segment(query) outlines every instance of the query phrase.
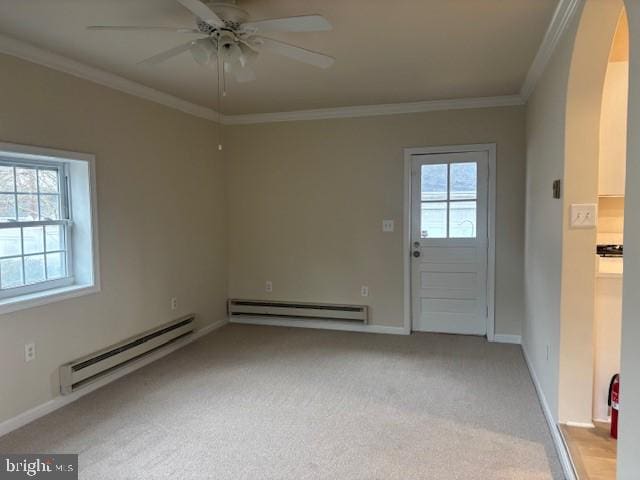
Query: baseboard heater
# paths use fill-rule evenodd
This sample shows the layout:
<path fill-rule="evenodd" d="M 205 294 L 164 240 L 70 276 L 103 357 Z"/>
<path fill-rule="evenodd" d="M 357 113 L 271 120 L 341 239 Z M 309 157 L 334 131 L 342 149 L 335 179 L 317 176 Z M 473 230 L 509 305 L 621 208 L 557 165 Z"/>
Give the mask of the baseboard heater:
<path fill-rule="evenodd" d="M 273 317 L 299 319 L 317 319 L 368 323 L 369 307 L 360 305 L 347 305 L 316 303 L 277 301 L 270 301 L 231 299 L 228 302 L 228 312 L 230 316 Z"/>
<path fill-rule="evenodd" d="M 68 394 L 140 358 L 166 346 L 171 343 L 190 334 L 194 331 L 195 315 L 189 315 L 145 332 L 87 356 L 78 359 L 63 365 L 59 369 L 61 389 L 62 394 Z"/>

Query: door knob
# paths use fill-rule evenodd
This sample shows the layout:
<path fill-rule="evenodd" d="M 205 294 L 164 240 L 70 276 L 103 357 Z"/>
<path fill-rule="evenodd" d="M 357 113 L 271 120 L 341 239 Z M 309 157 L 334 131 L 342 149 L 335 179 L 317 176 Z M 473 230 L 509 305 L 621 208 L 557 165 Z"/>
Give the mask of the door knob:
<path fill-rule="evenodd" d="M 421 256 L 421 255 L 420 251 L 414 251 L 413 254 L 414 257 L 417 258 Z"/>

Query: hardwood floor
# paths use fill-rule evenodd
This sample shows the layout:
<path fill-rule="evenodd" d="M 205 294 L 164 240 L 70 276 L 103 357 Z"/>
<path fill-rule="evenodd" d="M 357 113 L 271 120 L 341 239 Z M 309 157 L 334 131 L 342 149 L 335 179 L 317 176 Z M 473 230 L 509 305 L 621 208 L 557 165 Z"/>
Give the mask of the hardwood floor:
<path fill-rule="evenodd" d="M 561 424 L 560 429 L 569 449 L 576 471 L 579 480 L 616 480 L 616 464 L 617 442 L 609 436 L 609 424 L 596 422 L 596 428 L 588 428 L 574 427 Z"/>

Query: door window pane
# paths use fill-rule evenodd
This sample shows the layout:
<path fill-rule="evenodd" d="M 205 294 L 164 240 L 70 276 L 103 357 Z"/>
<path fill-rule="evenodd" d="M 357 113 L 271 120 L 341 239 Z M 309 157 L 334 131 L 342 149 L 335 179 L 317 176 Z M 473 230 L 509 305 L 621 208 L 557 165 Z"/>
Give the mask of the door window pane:
<path fill-rule="evenodd" d="M 477 201 L 471 201 L 469 202 L 453 202 L 449 204 L 449 238 L 476 238 Z"/>
<path fill-rule="evenodd" d="M 456 200 L 477 199 L 477 165 L 474 161 L 473 163 L 454 163 L 450 165 L 450 189 L 451 191 L 450 200 Z"/>
<path fill-rule="evenodd" d="M 23 280 L 22 263 L 22 258 L 12 258 L 0 260 L 0 286 L 3 288 L 10 288 L 20 286 L 24 284 Z"/>
<path fill-rule="evenodd" d="M 430 201 L 447 200 L 447 164 L 439 164 L 437 165 L 423 165 L 421 168 L 421 201 Z"/>
<path fill-rule="evenodd" d="M 16 221 L 15 196 L 12 194 L 0 194 L 0 221 L 4 222 L 9 221 Z"/>
<path fill-rule="evenodd" d="M 9 228 L 5 229 L 0 229 L 0 256 L 4 257 L 9 256 L 21 255 L 21 235 L 20 228 Z"/>
<path fill-rule="evenodd" d="M 44 255 L 36 255 L 34 256 L 30 256 L 24 257 L 25 279 L 25 283 L 29 284 L 34 283 L 41 282 L 45 280 L 45 274 Z"/>
<path fill-rule="evenodd" d="M 427 202 L 421 204 L 421 238 L 447 238 L 447 202 Z"/>
<path fill-rule="evenodd" d="M 46 255 L 47 277 L 49 280 L 61 278 L 65 277 L 66 273 L 65 263 L 65 258 L 64 253 L 59 252 L 57 253 L 51 253 Z"/>
<path fill-rule="evenodd" d="M 23 230 L 23 242 L 24 254 L 42 253 L 44 250 L 43 226 L 38 226 L 36 227 L 25 227 Z"/>

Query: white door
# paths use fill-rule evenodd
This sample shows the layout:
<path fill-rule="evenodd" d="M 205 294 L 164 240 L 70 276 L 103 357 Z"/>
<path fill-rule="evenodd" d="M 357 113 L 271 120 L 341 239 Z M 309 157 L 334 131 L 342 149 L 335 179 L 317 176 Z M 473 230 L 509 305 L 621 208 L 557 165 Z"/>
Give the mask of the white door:
<path fill-rule="evenodd" d="M 413 330 L 462 334 L 485 335 L 487 331 L 488 192 L 489 160 L 488 152 L 476 152 L 412 155 L 411 222 L 411 272 L 412 324 Z"/>

